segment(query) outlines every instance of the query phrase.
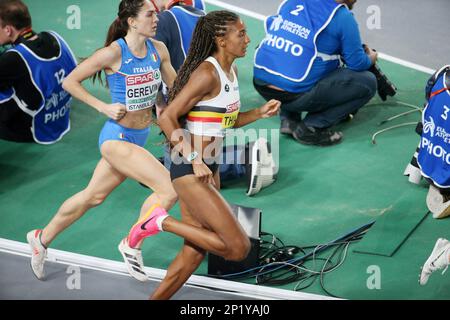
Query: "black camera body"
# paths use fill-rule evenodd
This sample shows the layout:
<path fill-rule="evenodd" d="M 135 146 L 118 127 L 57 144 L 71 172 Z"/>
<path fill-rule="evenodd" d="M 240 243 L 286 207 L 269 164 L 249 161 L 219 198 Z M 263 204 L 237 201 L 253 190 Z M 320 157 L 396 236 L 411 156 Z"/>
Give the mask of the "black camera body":
<path fill-rule="evenodd" d="M 376 76 L 377 84 L 377 88 L 378 94 L 382 100 L 382 101 L 386 101 L 388 95 L 389 96 L 394 96 L 396 93 L 397 89 L 396 87 L 387 77 L 381 70 L 379 66 L 375 63 L 369 70 L 371 72 Z"/>
<path fill-rule="evenodd" d="M 375 63 L 376 64 L 372 65 L 368 71 L 372 72 L 375 76 L 377 81 L 377 88 L 378 94 L 382 100 L 382 101 L 386 101 L 388 95 L 389 96 L 393 96 L 396 94 L 397 90 L 396 86 L 393 84 L 381 70 L 379 66 Z M 363 45 L 364 51 L 368 47 L 364 44 Z M 371 50 L 375 51 L 377 50 L 373 49 Z"/>

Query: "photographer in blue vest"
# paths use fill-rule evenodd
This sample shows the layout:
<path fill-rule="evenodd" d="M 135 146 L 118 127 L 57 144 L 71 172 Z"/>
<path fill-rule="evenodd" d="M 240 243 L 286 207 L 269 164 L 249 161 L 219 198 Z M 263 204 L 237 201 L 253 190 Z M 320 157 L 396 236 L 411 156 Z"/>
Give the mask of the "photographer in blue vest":
<path fill-rule="evenodd" d="M 27 7 L 21 0 L 0 0 L 0 46 L 10 45 L 8 49 L 0 55 L 0 139 L 18 142 L 34 142 L 42 144 L 52 144 L 61 139 L 70 129 L 70 111 L 71 97 L 62 87 L 62 80 L 75 68 L 77 61 L 68 45 L 61 36 L 52 31 L 36 34 L 32 29 L 32 21 Z"/>
<path fill-rule="evenodd" d="M 432 213 L 434 218 L 439 219 L 450 216 L 450 110 L 450 64 L 437 70 L 433 76 L 428 80 L 425 92 L 426 98 L 426 103 L 422 115 L 422 119 L 415 131 L 421 135 L 421 139 L 417 150 L 404 175 L 412 174 L 419 175 L 414 182 L 419 183 L 420 177 L 424 177 L 430 184 L 426 200 L 427 206 Z"/>
<path fill-rule="evenodd" d="M 165 43 L 169 51 L 172 65 L 177 72 L 185 60 L 190 44 L 193 31 L 198 20 L 201 16 L 205 15 L 204 4 L 202 1 L 197 0 L 197 4 L 195 4 L 191 1 L 173 0 L 168 1 L 162 1 L 166 9 L 158 14 L 159 21 L 157 30 L 156 39 Z"/>
<path fill-rule="evenodd" d="M 357 23 L 351 11 L 356 0 L 287 0 L 280 5 L 277 15 L 268 17 L 265 23 L 266 37 L 260 44 L 255 54 L 254 71 L 254 87 L 266 99 L 277 99 L 281 101 L 281 133 L 292 135 L 295 140 L 302 144 L 326 146 L 340 143 L 344 134 L 329 129 L 334 125 L 351 117 L 374 96 L 377 90 L 377 80 L 373 73 L 367 71 L 375 64 L 378 54 L 367 46 L 363 48 Z M 302 120 L 302 112 L 307 114 Z"/>
<path fill-rule="evenodd" d="M 250 196 L 257 194 L 263 188 L 268 186 L 274 182 L 276 178 L 275 172 L 278 170 L 271 154 L 269 143 L 264 139 L 261 138 L 249 144 L 243 145 L 231 145 L 224 147 L 223 154 L 224 161 L 219 166 L 220 177 L 222 182 L 233 181 L 237 179 L 246 178 L 247 184 L 247 189 L 246 194 Z M 190 45 L 193 32 L 199 18 L 206 14 L 203 0 L 154 0 L 161 11 L 158 15 L 159 21 L 155 39 L 161 41 L 167 46 L 170 56 L 172 65 L 177 72 L 185 61 Z M 170 154 L 167 149 L 164 158 L 164 165 L 169 169 L 171 164 Z M 263 172 L 273 172 L 273 174 L 266 175 L 260 174 Z M 228 163 L 224 160 L 230 160 L 233 159 L 232 163 Z"/>
<path fill-rule="evenodd" d="M 426 102 L 422 115 L 422 119 L 415 131 L 421 134 L 421 138 L 417 152 L 412 159 L 416 158 L 415 164 L 409 166 L 419 167 L 420 173 L 430 184 L 426 200 L 427 206 L 436 220 L 450 216 L 450 121 L 449 117 L 450 109 L 450 65 L 446 65 L 435 72 L 428 81 L 425 92 Z M 444 238 L 438 238 L 430 255 L 422 267 L 419 282 L 421 285 L 425 285 L 433 272 L 443 269 L 443 274 L 450 264 L 450 241 Z M 414 175 L 414 170 L 409 172 Z"/>

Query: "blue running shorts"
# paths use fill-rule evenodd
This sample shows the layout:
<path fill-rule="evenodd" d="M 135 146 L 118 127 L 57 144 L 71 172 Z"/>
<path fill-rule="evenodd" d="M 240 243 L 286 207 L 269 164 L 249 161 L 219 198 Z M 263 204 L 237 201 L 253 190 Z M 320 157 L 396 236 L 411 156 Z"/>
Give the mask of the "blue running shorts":
<path fill-rule="evenodd" d="M 110 119 L 105 124 L 102 129 L 100 133 L 99 140 L 99 149 L 105 141 L 110 140 L 124 141 L 132 143 L 142 147 L 144 147 L 147 141 L 150 132 L 150 128 L 139 129 L 127 128 L 120 125 L 116 122 Z"/>

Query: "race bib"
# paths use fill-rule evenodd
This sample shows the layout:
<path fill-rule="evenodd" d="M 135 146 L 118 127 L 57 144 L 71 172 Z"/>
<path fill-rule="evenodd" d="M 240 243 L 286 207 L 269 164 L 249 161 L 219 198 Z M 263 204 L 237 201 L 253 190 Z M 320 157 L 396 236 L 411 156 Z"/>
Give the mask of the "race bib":
<path fill-rule="evenodd" d="M 145 73 L 136 75 L 126 75 L 126 107 L 127 111 L 136 111 L 146 109 L 151 107 L 155 104 L 156 98 L 161 81 L 161 75 L 159 69 Z"/>
<path fill-rule="evenodd" d="M 240 104 L 240 100 L 226 107 L 226 112 L 223 117 L 222 122 L 222 128 L 230 128 L 234 127 L 234 126 L 239 114 Z"/>

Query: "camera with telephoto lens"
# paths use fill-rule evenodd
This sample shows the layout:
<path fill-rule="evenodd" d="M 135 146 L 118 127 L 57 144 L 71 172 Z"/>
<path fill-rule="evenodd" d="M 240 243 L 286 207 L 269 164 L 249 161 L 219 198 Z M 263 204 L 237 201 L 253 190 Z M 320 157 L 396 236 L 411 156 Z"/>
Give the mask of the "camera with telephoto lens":
<path fill-rule="evenodd" d="M 376 63 L 372 65 L 368 71 L 372 72 L 376 77 L 377 83 L 377 88 L 378 94 L 382 100 L 382 101 L 386 101 L 387 96 L 394 96 L 396 93 L 397 89 L 396 87 L 387 77 L 381 70 L 379 66 Z M 367 46 L 364 44 L 363 46 L 366 51 Z M 377 50 L 371 49 L 375 52 Z"/>

